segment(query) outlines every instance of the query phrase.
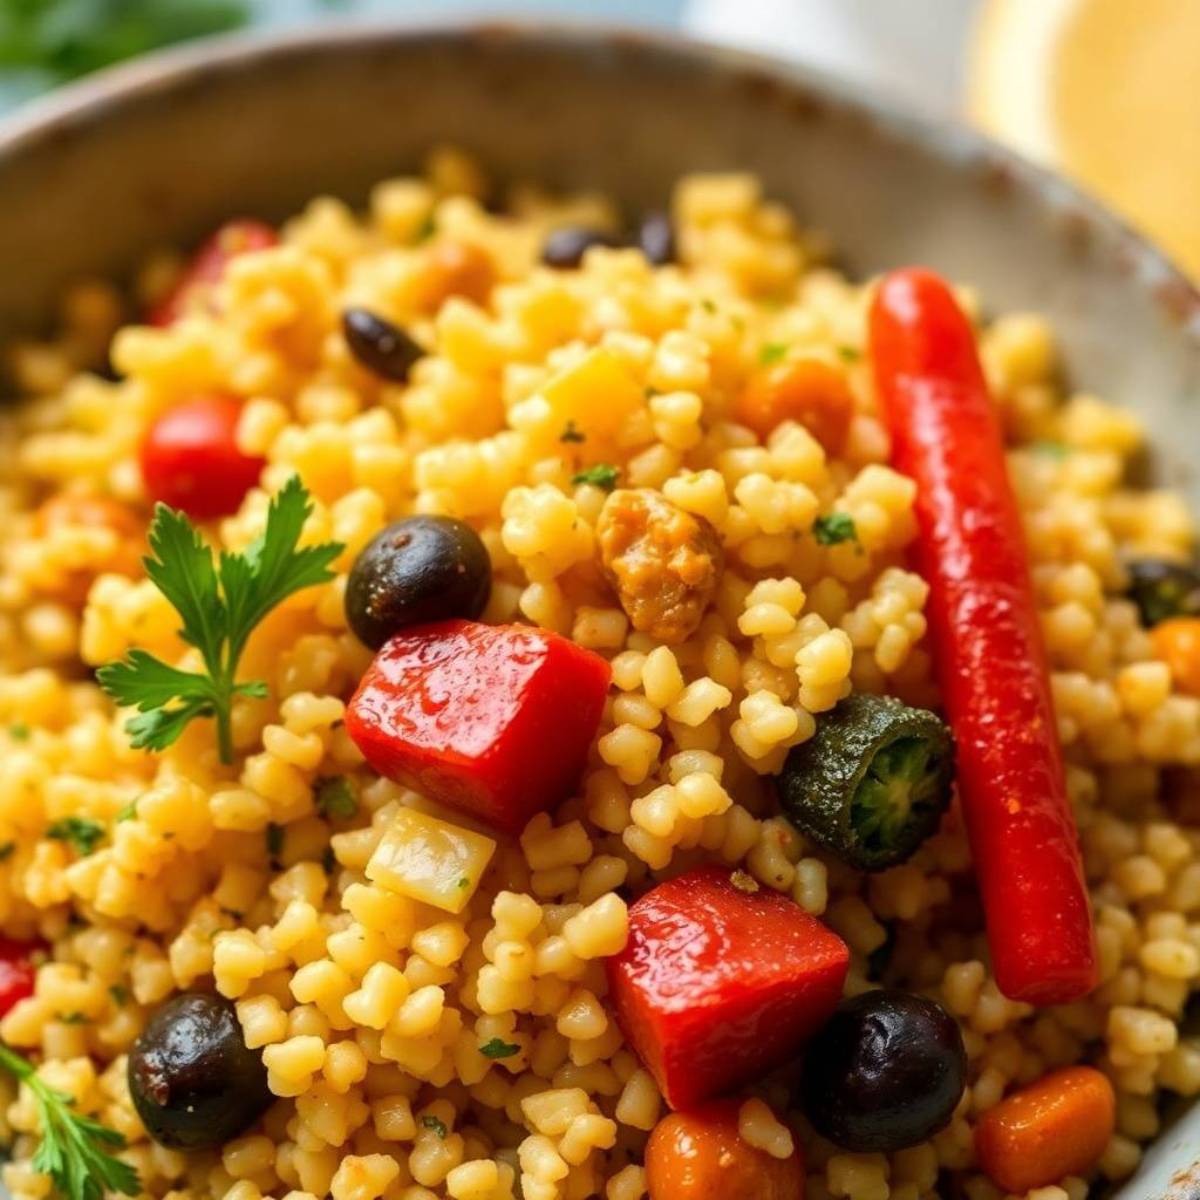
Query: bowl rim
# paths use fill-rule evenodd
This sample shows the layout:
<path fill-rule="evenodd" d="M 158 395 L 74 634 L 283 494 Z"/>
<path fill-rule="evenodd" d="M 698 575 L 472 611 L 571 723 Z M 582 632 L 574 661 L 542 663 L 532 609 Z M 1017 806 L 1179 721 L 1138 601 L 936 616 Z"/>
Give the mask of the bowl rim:
<path fill-rule="evenodd" d="M 377 46 L 382 42 L 519 42 L 570 53 L 602 46 L 639 50 L 672 61 L 729 75 L 756 78 L 796 91 L 821 97 L 957 169 L 990 173 L 1021 189 L 1051 210 L 1101 228 L 1116 251 L 1121 269 L 1200 351 L 1200 283 L 1185 275 L 1155 243 L 1093 195 L 1051 169 L 1033 162 L 956 118 L 937 118 L 922 114 L 882 90 L 863 89 L 822 70 L 780 58 L 701 39 L 678 30 L 584 18 L 493 17 L 467 14 L 341 20 L 281 29 L 258 29 L 214 36 L 163 49 L 102 70 L 25 103 L 0 120 L 0 167 L 46 142 L 76 135 L 160 94 L 194 82 L 197 77 L 235 73 L 257 63 Z"/>

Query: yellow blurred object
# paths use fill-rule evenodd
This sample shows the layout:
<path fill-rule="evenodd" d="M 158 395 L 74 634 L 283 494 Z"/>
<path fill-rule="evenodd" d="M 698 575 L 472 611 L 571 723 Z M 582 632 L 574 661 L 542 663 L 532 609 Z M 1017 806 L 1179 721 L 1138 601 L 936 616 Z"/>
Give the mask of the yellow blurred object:
<path fill-rule="evenodd" d="M 1187 271 L 1200 280 L 1200 0 L 985 0 L 976 27 L 968 71 L 967 102 L 970 116 L 980 127 L 1031 157 L 1059 169 L 1092 190 L 1160 244 Z"/>

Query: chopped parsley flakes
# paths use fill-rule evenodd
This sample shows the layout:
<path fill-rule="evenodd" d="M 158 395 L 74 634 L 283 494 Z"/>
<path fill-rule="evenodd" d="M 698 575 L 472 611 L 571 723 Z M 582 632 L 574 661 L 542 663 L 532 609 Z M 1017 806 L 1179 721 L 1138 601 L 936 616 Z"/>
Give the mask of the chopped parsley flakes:
<path fill-rule="evenodd" d="M 494 1037 L 479 1047 L 480 1053 L 486 1057 L 494 1060 L 508 1058 L 520 1053 L 521 1048 L 518 1044 L 508 1043 L 498 1037 Z"/>
<path fill-rule="evenodd" d="M 619 469 L 613 465 L 601 463 L 577 472 L 572 478 L 572 483 L 576 485 L 583 484 L 591 485 L 610 492 L 615 487 L 619 477 Z"/>
<path fill-rule="evenodd" d="M 343 775 L 318 780 L 315 789 L 315 801 L 317 809 L 323 816 L 335 819 L 346 819 L 354 816 L 357 810 L 357 800 L 349 782 Z"/>
<path fill-rule="evenodd" d="M 51 823 L 46 830 L 45 836 L 51 839 L 68 842 L 80 856 L 90 855 L 105 835 L 105 829 L 100 823 L 89 818 L 74 816 L 67 816 Z"/>
<path fill-rule="evenodd" d="M 853 519 L 848 513 L 834 512 L 818 517 L 814 523 L 813 531 L 816 541 L 823 546 L 830 546 L 857 539 L 856 527 Z"/>
<path fill-rule="evenodd" d="M 785 343 L 764 343 L 759 353 L 759 361 L 761 365 L 772 365 L 783 360 L 787 353 L 788 347 Z"/>
<path fill-rule="evenodd" d="M 448 1132 L 447 1127 L 444 1122 L 432 1115 L 425 1115 L 420 1118 L 420 1123 L 423 1128 L 433 1131 L 439 1139 L 444 1140 L 447 1136 Z"/>

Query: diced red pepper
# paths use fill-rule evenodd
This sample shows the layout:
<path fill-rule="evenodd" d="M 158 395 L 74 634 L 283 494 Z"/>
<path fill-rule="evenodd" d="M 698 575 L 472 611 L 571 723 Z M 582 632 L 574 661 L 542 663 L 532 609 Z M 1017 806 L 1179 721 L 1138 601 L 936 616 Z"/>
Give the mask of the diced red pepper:
<path fill-rule="evenodd" d="M 4 1015 L 19 1001 L 33 994 L 37 967 L 34 961 L 35 956 L 46 953 L 47 947 L 42 941 L 23 941 L 0 937 L 0 1018 Z"/>
<path fill-rule="evenodd" d="M 382 646 L 364 676 L 346 714 L 346 728 L 374 770 L 505 832 L 518 833 L 532 816 L 564 800 L 578 782 L 599 722 L 612 673 L 606 660 L 554 633 L 526 626 L 490 626 L 462 619 L 404 629 Z"/>
<path fill-rule="evenodd" d="M 752 1081 L 794 1055 L 809 1036 L 829 1018 L 840 999 L 849 961 L 849 950 L 838 936 L 786 897 L 745 879 L 745 887 L 727 867 L 704 866 L 656 887 L 633 904 L 629 912 L 629 936 L 625 950 L 607 961 L 610 991 L 620 1027 L 673 1108 L 684 1109 Z"/>
<path fill-rule="evenodd" d="M 223 225 L 197 249 L 190 263 L 169 293 L 152 308 L 147 317 L 149 324 L 159 327 L 169 326 L 186 312 L 197 288 L 210 287 L 220 281 L 230 260 L 242 254 L 273 247 L 278 244 L 278 234 L 270 226 L 252 219 L 236 219 Z"/>
<path fill-rule="evenodd" d="M 236 430 L 242 404 L 234 397 L 217 394 L 196 397 L 164 412 L 146 431 L 139 454 L 144 483 L 149 497 L 183 511 L 193 518 L 208 519 L 235 513 L 248 490 L 257 484 L 266 460 L 242 452 L 237 445 Z"/>

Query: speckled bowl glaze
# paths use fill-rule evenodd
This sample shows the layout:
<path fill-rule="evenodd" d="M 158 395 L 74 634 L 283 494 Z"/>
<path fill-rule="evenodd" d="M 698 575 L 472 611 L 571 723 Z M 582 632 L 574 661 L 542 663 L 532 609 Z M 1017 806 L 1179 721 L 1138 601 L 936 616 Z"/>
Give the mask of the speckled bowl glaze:
<path fill-rule="evenodd" d="M 350 27 L 259 39 L 221 40 L 137 62 L 34 104 L 0 130 L 0 334 L 42 323 L 64 281 L 86 272 L 122 274 L 151 246 L 188 242 L 230 214 L 281 217 L 321 191 L 361 200 L 372 181 L 412 166 L 431 143 L 449 140 L 477 152 L 501 178 L 520 176 L 611 191 L 633 210 L 663 202 L 676 176 L 694 169 L 745 169 L 763 176 L 768 190 L 832 236 L 852 271 L 869 272 L 909 262 L 925 262 L 977 287 L 994 309 L 1037 309 L 1056 323 L 1072 382 L 1139 409 L 1156 435 L 1155 475 L 1200 497 L 1200 295 L 1153 249 L 1078 191 L 960 128 L 930 125 L 796 67 L 668 37 L 597 28 L 493 25 Z M 1200 1199 L 1200 1105 L 1165 1132 L 1121 1200 Z"/>

